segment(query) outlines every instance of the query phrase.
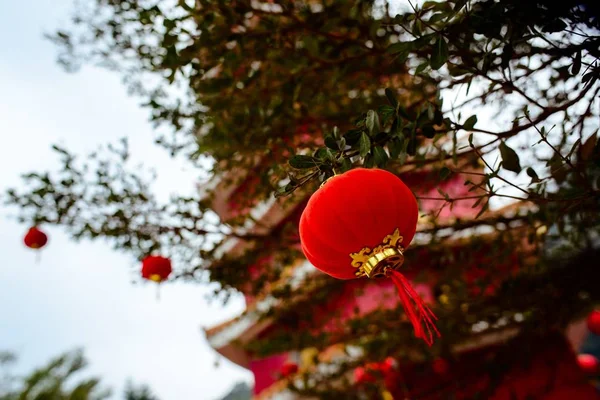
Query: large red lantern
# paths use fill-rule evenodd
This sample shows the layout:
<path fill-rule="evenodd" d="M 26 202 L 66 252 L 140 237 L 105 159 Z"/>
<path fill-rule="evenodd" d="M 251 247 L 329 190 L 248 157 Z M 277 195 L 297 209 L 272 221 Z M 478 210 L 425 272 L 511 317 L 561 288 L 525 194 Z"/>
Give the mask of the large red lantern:
<path fill-rule="evenodd" d="M 29 248 L 37 250 L 42 248 L 47 244 L 48 238 L 46 234 L 35 226 L 30 228 L 26 234 L 23 239 L 25 245 Z"/>
<path fill-rule="evenodd" d="M 159 283 L 165 281 L 172 272 L 172 268 L 170 259 L 160 256 L 148 256 L 143 259 L 142 264 L 141 274 L 143 278 Z"/>
<path fill-rule="evenodd" d="M 600 310 L 596 310 L 591 313 L 590 314 L 587 319 L 587 326 L 590 332 L 591 332 L 596 335 L 600 335 Z"/>
<path fill-rule="evenodd" d="M 432 311 L 427 307 L 405 277 L 399 272 L 404 260 L 404 252 L 415 235 L 418 216 L 418 207 L 415 197 L 408 187 L 395 175 L 385 170 L 357 168 L 329 179 L 311 197 L 301 217 L 299 230 L 303 252 L 308 260 L 320 270 L 338 279 L 390 277 L 397 287 L 405 311 L 414 328 L 415 336 L 423 339 L 427 344 L 432 345 L 434 333 L 440 336 L 433 322 L 436 318 Z"/>

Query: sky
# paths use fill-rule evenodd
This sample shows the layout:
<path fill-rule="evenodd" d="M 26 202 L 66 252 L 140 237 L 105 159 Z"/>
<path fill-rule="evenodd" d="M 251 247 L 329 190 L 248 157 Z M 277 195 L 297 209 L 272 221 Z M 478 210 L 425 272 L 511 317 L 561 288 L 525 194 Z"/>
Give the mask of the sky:
<path fill-rule="evenodd" d="M 51 237 L 37 264 L 34 252 L 24 247 L 22 239 L 27 227 L 16 223 L 13 210 L 0 207 L 0 350 L 14 351 L 20 359 L 14 371 L 24 373 L 67 350 L 83 348 L 89 361 L 88 374 L 101 375 L 104 385 L 114 389 L 114 399 L 120 398 L 122 387 L 129 377 L 135 382 L 149 384 L 161 400 L 209 400 L 221 398 L 237 380 L 252 382 L 251 374 L 221 357 L 207 344 L 202 328 L 212 326 L 238 315 L 244 308 L 244 298 L 236 297 L 225 306 L 215 302 L 207 303 L 208 286 L 172 283 L 161 286 L 160 301 L 156 300 L 156 288 L 151 284 L 133 284 L 139 267 L 131 256 L 114 251 L 106 242 L 73 242 L 58 228 L 43 227 Z M 114 143 L 123 136 L 129 137 L 132 158 L 158 169 L 158 177 L 154 187 L 159 196 L 166 199 L 170 193 L 190 193 L 200 175 L 183 161 L 171 159 L 166 152 L 153 144 L 154 135 L 146 111 L 139 106 L 140 99 L 128 96 L 118 74 L 87 66 L 75 74 L 67 74 L 55 63 L 56 49 L 42 34 L 67 23 L 73 0 L 44 0 L 20 1 L 0 0 L 0 194 L 8 187 L 19 187 L 21 173 L 53 169 L 58 162 L 49 146 L 57 142 L 79 154 L 84 154 L 106 143 Z"/>

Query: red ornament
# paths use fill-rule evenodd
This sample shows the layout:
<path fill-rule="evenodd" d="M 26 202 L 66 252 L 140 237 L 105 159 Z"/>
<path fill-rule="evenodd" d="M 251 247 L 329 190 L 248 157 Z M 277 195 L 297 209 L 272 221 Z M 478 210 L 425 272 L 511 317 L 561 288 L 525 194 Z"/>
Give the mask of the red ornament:
<path fill-rule="evenodd" d="M 172 271 L 171 261 L 167 258 L 160 256 L 148 256 L 143 259 L 141 273 L 143 278 L 159 283 L 160 283 L 166 280 Z"/>
<path fill-rule="evenodd" d="M 449 370 L 449 365 L 447 361 L 445 359 L 441 358 L 438 358 L 432 361 L 432 371 L 438 375 L 442 375 L 442 376 L 447 374 Z"/>
<path fill-rule="evenodd" d="M 294 374 L 298 372 L 298 365 L 294 363 L 288 362 L 282 365 L 280 370 L 282 378 L 283 377 L 287 377 Z"/>
<path fill-rule="evenodd" d="M 363 367 L 357 367 L 354 371 L 354 381 L 356 385 L 360 385 L 368 383 L 372 383 L 377 382 L 375 378 L 371 373 L 367 372 L 367 368 Z"/>
<path fill-rule="evenodd" d="M 600 311 L 596 310 L 591 313 L 590 314 L 587 319 L 587 326 L 590 332 L 591 332 L 596 335 L 600 335 Z"/>
<path fill-rule="evenodd" d="M 394 372 L 397 368 L 397 362 L 393 358 L 389 357 L 384 360 L 385 361 L 379 362 L 368 363 L 363 367 L 357 367 L 354 371 L 354 379 L 356 384 L 363 384 L 368 382 L 372 383 L 376 381 L 376 376 L 381 376 L 386 380 L 394 377 Z"/>
<path fill-rule="evenodd" d="M 42 248 L 47 244 L 48 238 L 46 234 L 34 226 L 30 228 L 24 237 L 24 244 L 29 248 L 37 250 Z"/>
<path fill-rule="evenodd" d="M 311 197 L 301 217 L 299 229 L 303 252 L 308 260 L 320 270 L 338 279 L 351 279 L 361 277 L 390 277 L 397 287 L 405 311 L 414 328 L 415 336 L 423 339 L 427 344 L 432 345 L 434 334 L 440 335 L 433 321 L 437 319 L 433 313 L 424 303 L 405 277 L 398 271 L 404 260 L 403 253 L 415 235 L 418 216 L 418 208 L 416 200 L 409 188 L 395 175 L 385 170 L 357 168 L 329 179 Z"/>
<path fill-rule="evenodd" d="M 586 374 L 590 375 L 594 375 L 598 372 L 599 362 L 597 358 L 592 355 L 586 354 L 579 354 L 577 357 L 577 362 L 580 367 Z"/>

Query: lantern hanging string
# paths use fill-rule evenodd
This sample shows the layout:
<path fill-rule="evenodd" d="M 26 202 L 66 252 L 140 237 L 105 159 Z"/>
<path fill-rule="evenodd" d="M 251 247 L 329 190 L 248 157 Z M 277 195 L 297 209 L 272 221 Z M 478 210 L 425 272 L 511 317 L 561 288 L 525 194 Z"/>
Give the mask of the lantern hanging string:
<path fill-rule="evenodd" d="M 437 329 L 434 322 L 437 318 L 431 310 L 423 301 L 419 295 L 412 287 L 409 281 L 398 271 L 388 268 L 385 273 L 392 279 L 398 290 L 400 298 L 407 316 L 414 328 L 415 337 L 423 339 L 430 347 L 433 343 L 434 337 L 434 332 L 439 338 L 441 335 Z"/>

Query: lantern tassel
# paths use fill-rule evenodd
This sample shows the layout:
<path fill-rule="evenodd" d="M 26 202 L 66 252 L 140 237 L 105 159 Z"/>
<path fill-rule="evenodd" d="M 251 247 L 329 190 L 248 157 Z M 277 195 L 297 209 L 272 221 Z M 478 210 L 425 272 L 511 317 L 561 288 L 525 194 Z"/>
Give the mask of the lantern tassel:
<path fill-rule="evenodd" d="M 412 324 L 414 329 L 415 337 L 422 338 L 430 347 L 433 343 L 434 337 L 434 332 L 439 338 L 441 335 L 437 329 L 434 322 L 437 318 L 431 310 L 423 301 L 419 295 L 412 287 L 409 281 L 400 272 L 390 269 L 387 271 L 389 276 L 397 287 L 406 315 Z"/>

